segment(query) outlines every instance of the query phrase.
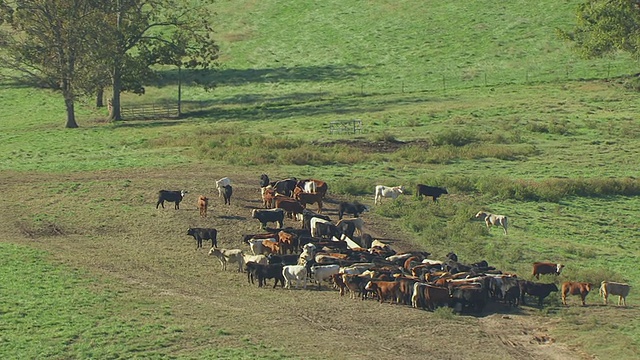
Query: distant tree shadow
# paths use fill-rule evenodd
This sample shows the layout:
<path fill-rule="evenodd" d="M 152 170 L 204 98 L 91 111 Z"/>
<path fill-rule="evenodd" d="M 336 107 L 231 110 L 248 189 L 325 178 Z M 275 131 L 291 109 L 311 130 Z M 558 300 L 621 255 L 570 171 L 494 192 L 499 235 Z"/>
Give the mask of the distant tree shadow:
<path fill-rule="evenodd" d="M 293 82 L 320 82 L 352 79 L 359 75 L 362 67 L 354 65 L 339 66 L 331 65 L 323 66 L 295 67 L 285 67 L 261 69 L 208 69 L 204 70 L 194 69 L 182 69 L 179 76 L 178 68 L 159 71 L 159 76 L 146 85 L 161 87 L 177 85 L 180 77 L 183 85 L 213 85 L 236 86 L 254 83 Z"/>

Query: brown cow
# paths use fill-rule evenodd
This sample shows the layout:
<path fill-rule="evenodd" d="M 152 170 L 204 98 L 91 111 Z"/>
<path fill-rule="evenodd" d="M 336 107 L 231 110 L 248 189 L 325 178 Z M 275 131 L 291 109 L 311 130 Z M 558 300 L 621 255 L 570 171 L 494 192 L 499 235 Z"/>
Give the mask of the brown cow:
<path fill-rule="evenodd" d="M 283 209 L 286 213 L 288 218 L 293 218 L 293 214 L 295 214 L 297 219 L 302 219 L 302 215 L 304 208 L 300 202 L 293 198 L 285 196 L 279 195 L 275 195 L 275 208 L 279 208 Z"/>
<path fill-rule="evenodd" d="M 268 249 L 268 252 L 272 254 L 279 254 L 280 252 L 280 244 L 281 243 L 266 239 L 262 241 L 263 250 L 264 249 Z"/>
<path fill-rule="evenodd" d="M 559 275 L 564 267 L 566 265 L 544 262 L 534 262 L 533 267 L 533 273 L 532 275 L 539 279 L 539 275 L 552 274 Z"/>
<path fill-rule="evenodd" d="M 399 289 L 400 283 L 395 281 L 370 281 L 365 285 L 365 290 L 374 292 L 378 297 L 381 304 L 388 298 L 390 304 L 399 302 L 400 294 Z"/>
<path fill-rule="evenodd" d="M 317 203 L 318 207 L 318 213 L 322 213 L 323 202 L 323 194 L 317 193 L 313 193 L 305 192 L 299 187 L 294 188 L 294 198 L 299 201 L 301 205 L 305 208 L 307 204 Z"/>
<path fill-rule="evenodd" d="M 297 245 L 296 243 L 297 237 L 293 234 L 281 230 L 278 234 L 278 241 L 280 244 L 280 250 L 282 254 L 286 254 L 288 249 L 290 254 L 293 254 Z"/>
<path fill-rule="evenodd" d="M 200 215 L 202 217 L 207 217 L 208 203 L 208 199 L 206 196 L 202 195 L 200 195 L 197 202 L 197 205 L 199 209 Z"/>
<path fill-rule="evenodd" d="M 566 295 L 581 295 L 582 305 L 585 306 L 585 299 L 588 294 L 591 290 L 592 286 L 590 283 L 582 282 L 564 282 L 561 289 L 562 293 L 562 301 L 563 305 L 567 305 L 566 300 Z"/>

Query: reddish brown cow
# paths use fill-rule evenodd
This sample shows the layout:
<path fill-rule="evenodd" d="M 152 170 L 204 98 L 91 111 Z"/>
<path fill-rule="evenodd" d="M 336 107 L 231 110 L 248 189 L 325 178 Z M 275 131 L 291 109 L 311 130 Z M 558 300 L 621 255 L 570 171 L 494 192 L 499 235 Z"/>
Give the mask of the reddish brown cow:
<path fill-rule="evenodd" d="M 566 295 L 581 295 L 582 305 L 585 306 L 585 299 L 588 294 L 591 290 L 592 286 L 590 283 L 582 282 L 564 282 L 561 289 L 562 293 L 562 301 L 563 305 L 567 305 L 566 300 Z"/>
<path fill-rule="evenodd" d="M 268 249 L 271 254 L 279 254 L 280 252 L 280 244 L 281 243 L 266 239 L 262 241 L 262 244 L 263 248 Z"/>
<path fill-rule="evenodd" d="M 290 254 L 294 254 L 296 245 L 295 243 L 296 237 L 295 235 L 284 231 L 280 231 L 278 234 L 278 241 L 280 245 L 280 250 L 282 254 L 286 254 L 288 250 Z"/>
<path fill-rule="evenodd" d="M 533 275 L 539 280 L 539 275 L 552 274 L 559 275 L 564 266 L 563 264 L 559 264 L 544 262 L 534 262 L 533 267 Z"/>
<path fill-rule="evenodd" d="M 300 215 L 301 219 L 304 208 L 296 199 L 285 196 L 277 195 L 275 198 L 275 208 L 280 208 L 284 210 L 289 218 L 293 218 L 293 214 Z"/>
<path fill-rule="evenodd" d="M 202 217 L 207 217 L 208 203 L 208 199 L 206 196 L 202 195 L 200 195 L 197 202 L 197 205 L 199 209 L 200 215 Z"/>
<path fill-rule="evenodd" d="M 388 298 L 390 304 L 397 302 L 400 297 L 399 287 L 401 283 L 394 281 L 369 281 L 365 287 L 365 291 L 366 290 L 374 292 L 378 297 L 381 304 Z"/>
<path fill-rule="evenodd" d="M 275 190 L 271 187 L 263 187 L 262 189 L 261 187 L 263 204 L 264 208 L 268 209 L 273 207 L 273 205 L 276 194 Z"/>
<path fill-rule="evenodd" d="M 303 191 L 299 186 L 294 189 L 294 198 L 299 201 L 301 205 L 305 208 L 307 204 L 317 203 L 318 207 L 318 213 L 322 213 L 323 201 L 322 203 L 324 194 L 318 193 L 308 193 Z"/>
<path fill-rule="evenodd" d="M 347 287 L 344 281 L 343 280 L 343 274 L 341 273 L 331 274 L 331 281 L 334 285 L 336 287 L 339 289 L 340 296 L 344 296 L 344 295 L 346 291 Z"/>

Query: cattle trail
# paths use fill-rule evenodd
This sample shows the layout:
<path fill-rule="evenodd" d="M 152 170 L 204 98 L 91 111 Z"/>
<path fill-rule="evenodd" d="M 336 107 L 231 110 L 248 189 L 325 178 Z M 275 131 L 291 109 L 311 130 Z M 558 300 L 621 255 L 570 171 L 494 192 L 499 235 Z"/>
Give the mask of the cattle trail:
<path fill-rule="evenodd" d="M 515 359 L 530 359 L 534 360 L 541 359 L 566 360 L 573 359 L 579 360 L 592 359 L 592 357 L 585 353 L 556 342 L 553 338 L 548 335 L 549 330 L 545 325 L 551 326 L 552 324 L 542 324 L 534 322 L 526 316 L 516 315 L 493 314 L 485 317 L 478 318 L 478 322 L 483 331 L 490 337 L 496 339 L 505 345 L 505 350 Z"/>

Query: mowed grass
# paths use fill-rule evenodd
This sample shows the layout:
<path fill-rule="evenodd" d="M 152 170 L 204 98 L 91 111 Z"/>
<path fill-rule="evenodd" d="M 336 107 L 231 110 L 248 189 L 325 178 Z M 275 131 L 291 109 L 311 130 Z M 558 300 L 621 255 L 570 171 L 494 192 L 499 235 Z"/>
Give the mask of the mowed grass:
<path fill-rule="evenodd" d="M 187 225 L 212 223 L 194 219 L 188 210 L 177 213 L 155 211 L 155 190 L 188 188 L 194 194 L 212 192 L 213 180 L 223 176 L 254 178 L 265 172 L 273 178 L 291 176 L 320 178 L 329 182 L 331 196 L 373 203 L 373 185 L 406 185 L 409 195 L 373 208 L 372 215 L 393 225 L 385 233 L 432 252 L 437 259 L 454 250 L 466 263 L 484 259 L 529 280 L 532 261 L 566 262 L 565 275 L 543 281 L 625 281 L 633 284 L 628 309 L 596 306 L 597 291 L 589 295 L 587 308 L 559 306 L 559 295 L 552 296 L 537 315 L 556 322 L 554 337 L 602 358 L 617 348 L 621 358 L 634 358 L 640 346 L 640 331 L 632 319 L 637 316 L 639 272 L 637 268 L 640 202 L 637 192 L 640 139 L 637 93 L 626 90 L 622 76 L 637 73 L 636 63 L 623 57 L 594 61 L 578 60 L 554 34 L 554 27 L 570 27 L 577 1 L 508 2 L 437 3 L 328 1 L 318 4 L 234 1 L 217 4 L 222 67 L 214 72 L 183 72 L 186 119 L 105 123 L 106 110 L 92 110 L 90 98 L 78 103 L 79 130 L 64 130 L 64 106 L 60 95 L 4 82 L 0 85 L 0 105 L 3 109 L 0 137 L 0 174 L 10 190 L 2 225 L 2 246 L 8 254 L 2 273 L 9 292 L 3 310 L 2 353 L 10 357 L 152 357 L 286 357 L 277 342 L 265 345 L 249 335 L 251 326 L 211 325 L 223 316 L 203 319 L 181 302 L 136 284 L 118 287 L 122 277 L 151 273 L 146 280 L 156 286 L 200 280 L 193 288 L 181 288 L 180 295 L 197 293 L 208 299 L 224 296 L 199 293 L 218 279 L 181 235 Z M 176 98 L 176 72 L 168 68 L 160 82 L 148 86 L 146 96 L 125 96 L 125 104 L 159 101 Z M 472 218 L 480 208 L 510 216 L 510 235 L 506 236 Z M 413 186 L 418 183 L 446 186 L 451 194 L 434 203 L 413 199 Z M 362 119 L 364 132 L 357 134 L 329 134 L 330 120 Z M 586 184 L 592 195 L 563 194 L 553 181 Z M 236 227 L 245 227 L 246 208 L 237 213 L 219 214 L 215 221 L 239 219 Z M 46 345 L 39 349 L 28 347 L 25 325 Z M 193 81 L 214 81 L 217 87 L 209 93 L 194 85 Z M 199 264 L 202 274 L 189 275 L 184 263 Z M 631 190 L 605 191 L 615 183 L 630 184 Z M 58 266 L 75 259 L 87 269 Z M 225 242 L 239 238 L 239 229 L 223 235 Z M 531 197 L 534 189 L 549 192 L 546 198 Z M 227 279 L 217 290 L 236 287 L 235 282 Z M 275 302 L 275 296 L 251 293 Z M 194 169 L 209 169 L 205 176 Z M 55 273 L 53 279 L 37 275 Z"/>

